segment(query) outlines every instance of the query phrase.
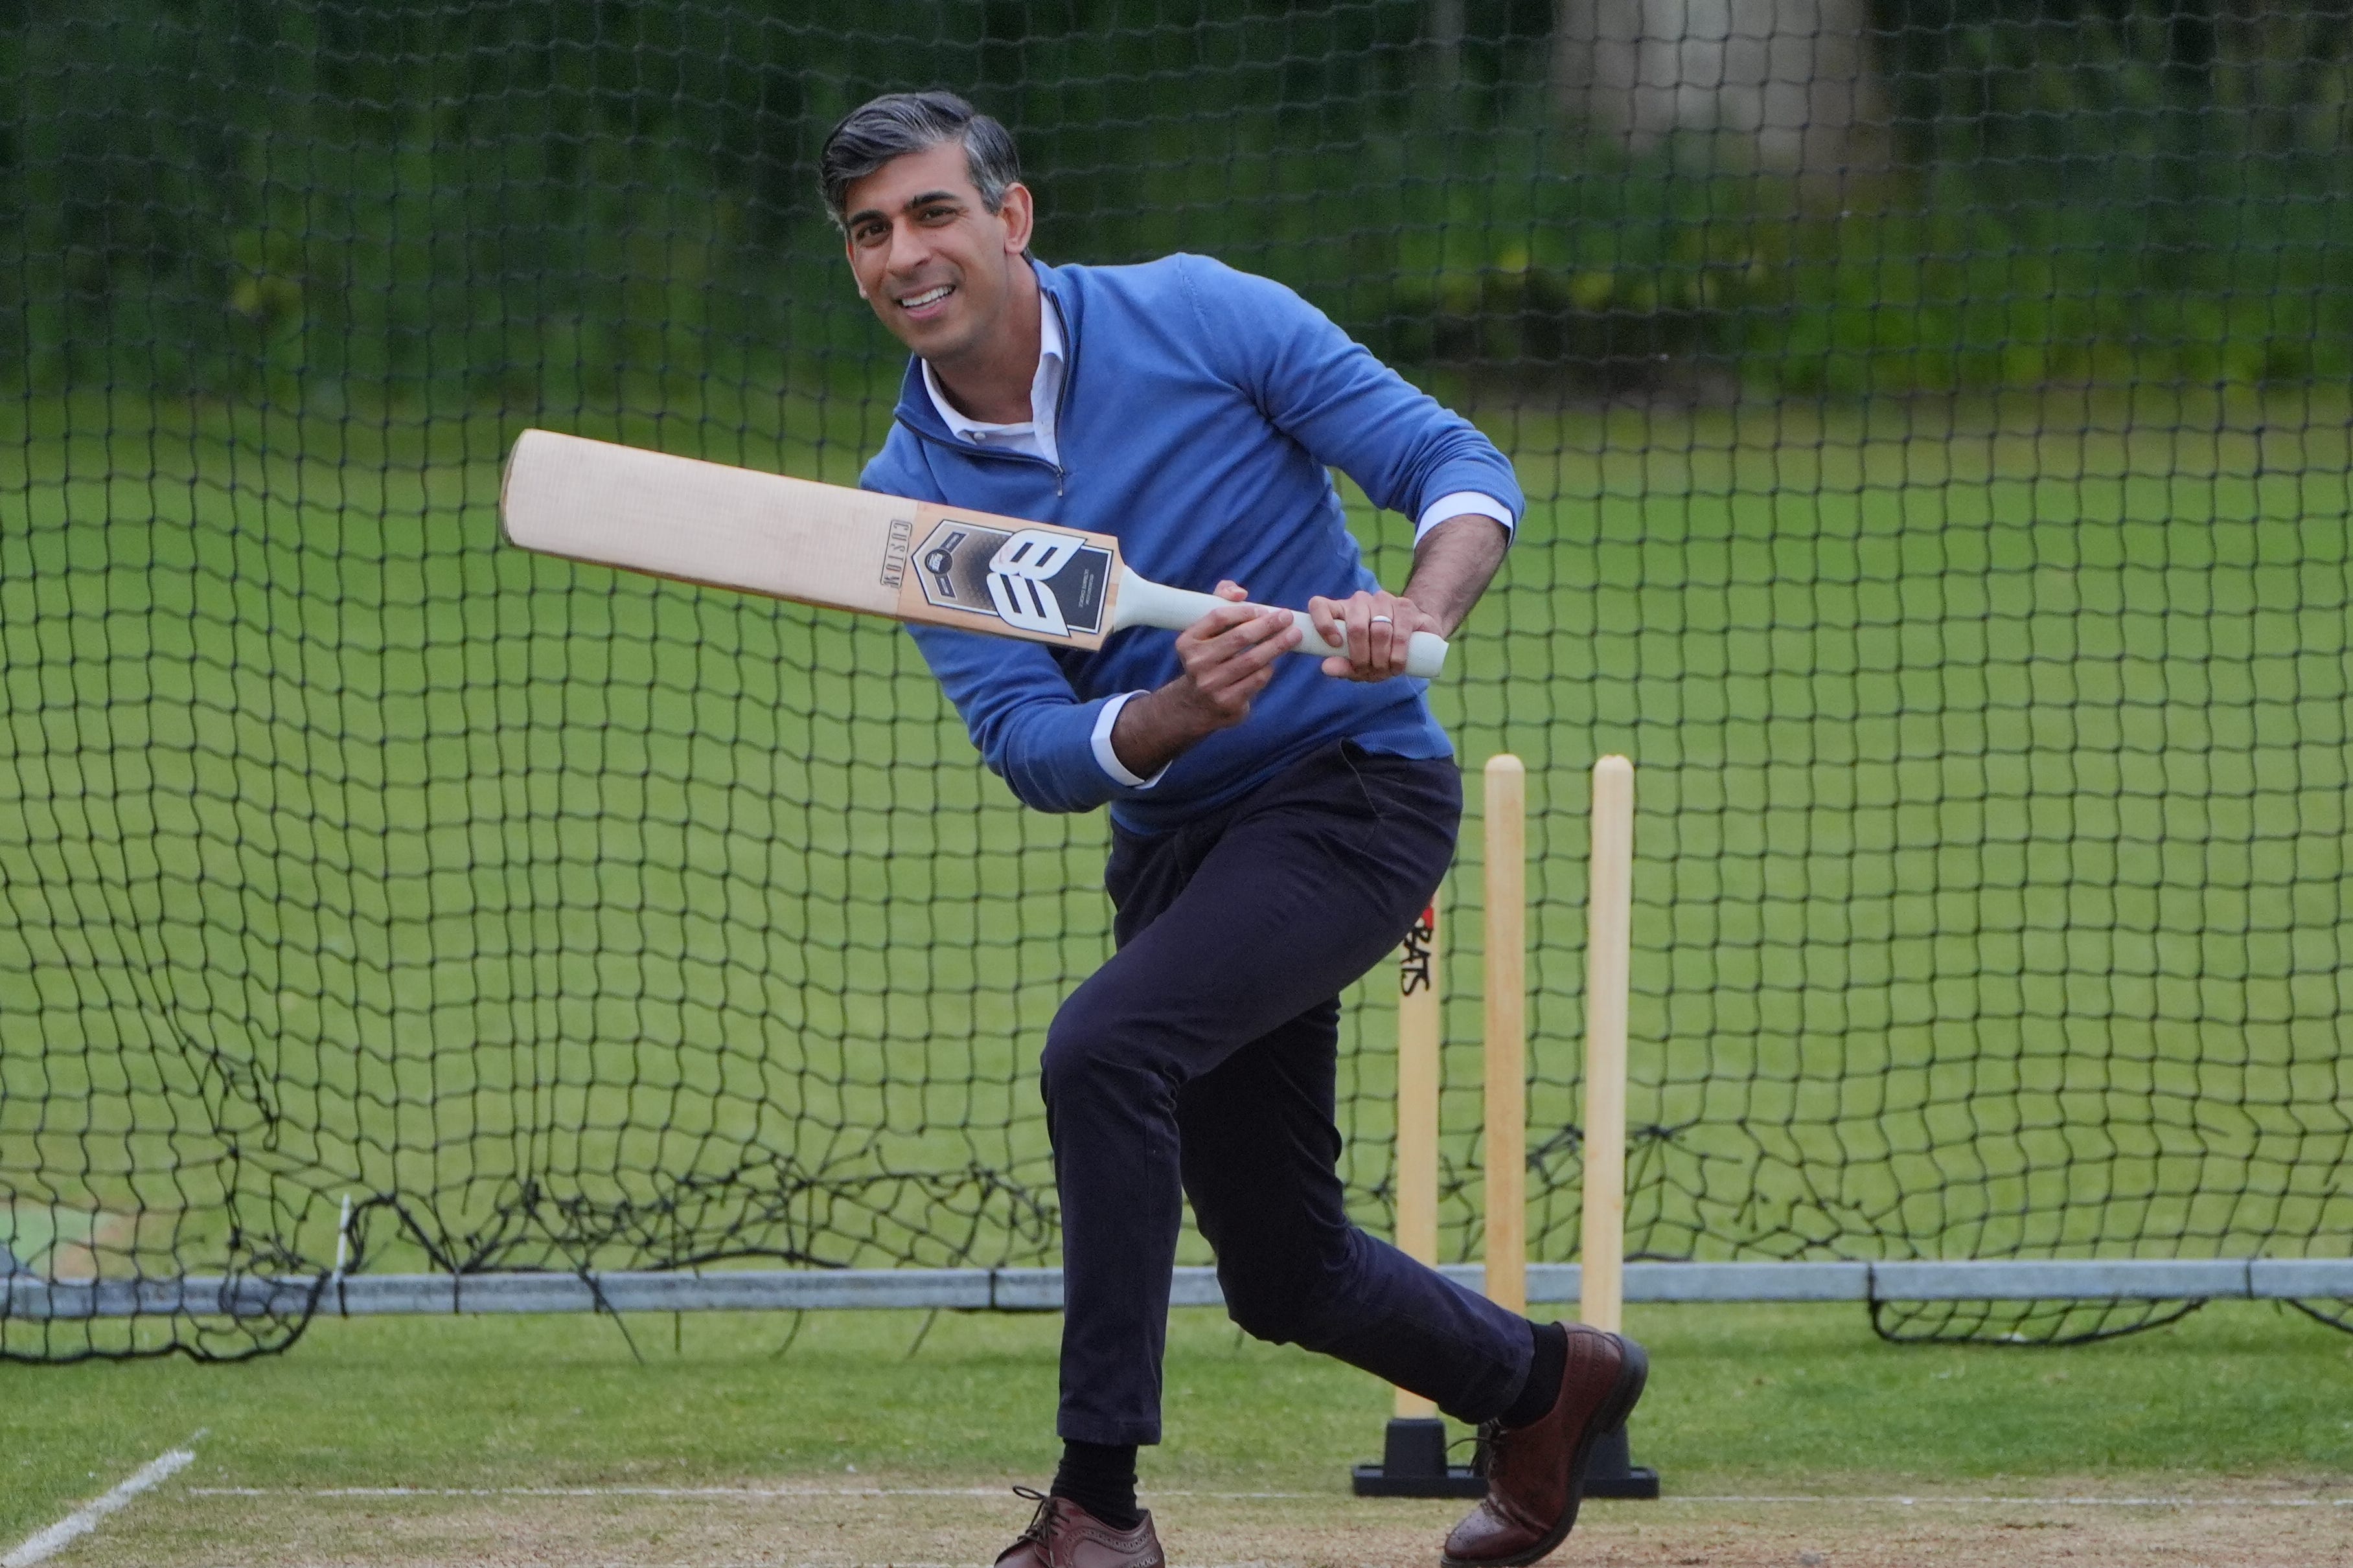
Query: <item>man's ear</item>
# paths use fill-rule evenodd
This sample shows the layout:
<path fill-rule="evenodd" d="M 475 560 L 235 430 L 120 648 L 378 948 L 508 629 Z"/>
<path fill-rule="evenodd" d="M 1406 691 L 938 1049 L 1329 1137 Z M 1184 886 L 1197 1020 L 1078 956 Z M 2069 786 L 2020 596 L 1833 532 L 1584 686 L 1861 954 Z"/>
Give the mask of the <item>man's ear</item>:
<path fill-rule="evenodd" d="M 844 235 L 844 256 L 851 269 L 853 283 L 859 298 L 863 301 L 869 298 L 857 271 L 854 247 L 849 237 Z"/>
<path fill-rule="evenodd" d="M 1006 251 L 1011 255 L 1020 255 L 1028 249 L 1034 227 L 1035 207 L 1033 195 L 1025 184 L 1016 181 L 1007 187 L 997 215 L 1006 225 Z"/>

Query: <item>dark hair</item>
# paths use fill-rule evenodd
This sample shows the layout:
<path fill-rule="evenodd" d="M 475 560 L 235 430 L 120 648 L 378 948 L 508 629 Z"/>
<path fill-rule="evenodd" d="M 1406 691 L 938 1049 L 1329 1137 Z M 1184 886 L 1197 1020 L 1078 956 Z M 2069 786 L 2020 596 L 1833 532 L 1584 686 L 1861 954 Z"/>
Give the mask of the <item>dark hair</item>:
<path fill-rule="evenodd" d="M 953 92 L 934 91 L 880 95 L 849 113 L 829 132 L 818 159 L 820 184 L 827 208 L 838 227 L 844 224 L 848 187 L 897 158 L 950 142 L 959 142 L 965 149 L 970 177 L 988 212 L 998 212 L 1007 188 L 1020 178 L 1017 148 L 1005 126 Z"/>

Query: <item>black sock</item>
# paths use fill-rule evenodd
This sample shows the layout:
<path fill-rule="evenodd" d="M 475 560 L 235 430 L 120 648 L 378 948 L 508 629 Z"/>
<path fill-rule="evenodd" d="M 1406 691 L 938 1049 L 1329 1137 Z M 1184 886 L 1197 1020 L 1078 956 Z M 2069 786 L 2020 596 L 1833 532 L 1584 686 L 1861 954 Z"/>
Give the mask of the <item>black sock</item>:
<path fill-rule="evenodd" d="M 1558 1324 L 1531 1324 L 1534 1350 L 1528 1378 L 1510 1406 L 1499 1417 L 1504 1428 L 1523 1427 L 1545 1416 L 1557 1401 L 1565 1375 L 1567 1342 L 1566 1331 Z"/>
<path fill-rule="evenodd" d="M 1136 1445 L 1101 1445 L 1065 1439 L 1062 1458 L 1050 1489 L 1051 1495 L 1071 1500 L 1099 1521 L 1119 1531 L 1134 1530 L 1143 1518 L 1134 1493 Z"/>

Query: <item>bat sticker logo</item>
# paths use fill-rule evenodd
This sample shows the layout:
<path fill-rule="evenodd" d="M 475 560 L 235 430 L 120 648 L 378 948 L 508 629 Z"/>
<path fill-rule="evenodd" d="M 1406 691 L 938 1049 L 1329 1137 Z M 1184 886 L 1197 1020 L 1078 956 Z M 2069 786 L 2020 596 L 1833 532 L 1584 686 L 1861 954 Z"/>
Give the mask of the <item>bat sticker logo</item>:
<path fill-rule="evenodd" d="M 923 540 L 917 556 L 917 581 L 926 600 L 936 607 L 959 611 L 1002 623 L 1003 628 L 1044 638 L 1065 639 L 1102 633 L 1106 616 L 1113 553 L 1082 535 L 1038 527 L 1010 531 L 950 519 L 938 523 Z"/>
<path fill-rule="evenodd" d="M 910 519 L 893 518 L 889 523 L 884 558 L 881 574 L 881 586 L 898 589 L 902 584 L 912 542 L 913 523 Z"/>
<path fill-rule="evenodd" d="M 1436 930 L 1434 903 L 1426 907 L 1404 937 L 1400 957 L 1400 995 L 1408 995 L 1430 988 L 1433 983 L 1432 972 Z"/>
<path fill-rule="evenodd" d="M 964 531 L 956 531 L 943 542 L 927 549 L 923 559 L 923 568 L 935 579 L 938 598 L 953 605 L 958 602 L 954 577 L 958 549 L 968 537 Z"/>
<path fill-rule="evenodd" d="M 990 561 L 987 584 L 990 599 L 1008 626 L 1058 637 L 1068 636 L 1071 629 L 1051 583 L 1084 542 L 1070 536 L 1029 530 L 1015 534 L 996 551 Z"/>

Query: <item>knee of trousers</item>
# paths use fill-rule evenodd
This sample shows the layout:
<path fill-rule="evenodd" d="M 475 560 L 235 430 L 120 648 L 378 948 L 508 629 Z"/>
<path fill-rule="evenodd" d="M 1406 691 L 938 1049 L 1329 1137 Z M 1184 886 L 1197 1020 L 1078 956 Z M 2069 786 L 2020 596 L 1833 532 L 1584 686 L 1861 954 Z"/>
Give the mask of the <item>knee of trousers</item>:
<path fill-rule="evenodd" d="M 1341 1262 L 1306 1256 L 1286 1266 L 1270 1266 L 1258 1260 L 1219 1265 L 1219 1277 L 1229 1319 L 1251 1337 L 1272 1343 L 1293 1343 L 1312 1351 L 1323 1351 L 1338 1342 L 1349 1316 L 1350 1288 L 1356 1272 L 1353 1255 Z"/>
<path fill-rule="evenodd" d="M 1071 1095 L 1082 1096 L 1113 1083 L 1132 1088 L 1140 1076 L 1159 1076 L 1149 1022 L 1115 998 L 1094 995 L 1090 985 L 1083 985 L 1067 1000 L 1050 1023 L 1040 1059 L 1040 1089 L 1049 1103 Z"/>

